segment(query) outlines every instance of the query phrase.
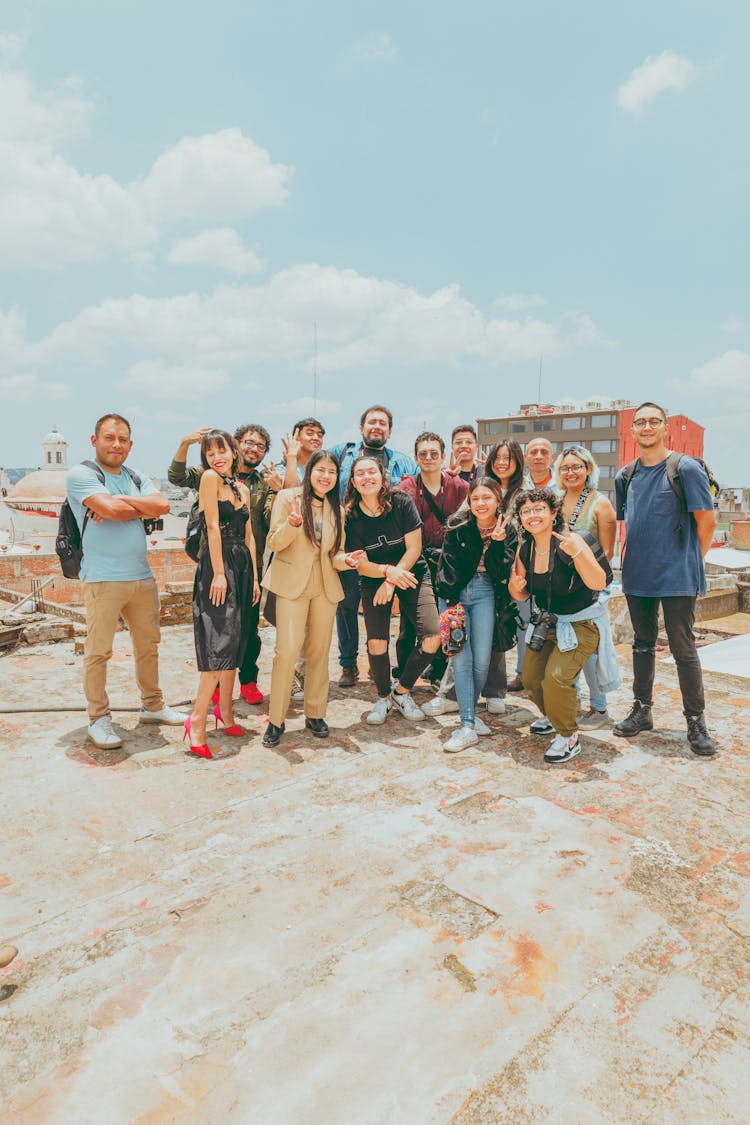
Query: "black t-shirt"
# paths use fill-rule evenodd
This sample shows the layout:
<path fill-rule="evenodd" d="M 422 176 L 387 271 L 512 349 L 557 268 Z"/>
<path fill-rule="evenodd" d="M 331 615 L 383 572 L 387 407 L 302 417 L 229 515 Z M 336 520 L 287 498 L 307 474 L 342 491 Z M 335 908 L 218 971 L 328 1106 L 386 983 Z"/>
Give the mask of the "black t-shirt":
<path fill-rule="evenodd" d="M 544 573 L 533 573 L 531 566 L 531 540 L 526 540 L 520 548 L 520 559 L 527 571 L 527 586 L 537 606 L 543 609 L 549 609 L 556 614 L 573 614 L 595 603 L 600 591 L 589 589 L 580 577 L 571 558 L 554 546 L 551 550 L 552 567 L 551 584 L 549 569 Z M 602 567 L 607 577 L 607 585 L 612 579 L 611 567 L 597 539 L 591 536 L 587 539 L 597 561 Z"/>
<path fill-rule="evenodd" d="M 358 506 L 346 520 L 346 551 L 364 550 L 369 561 L 382 565 L 397 565 L 405 552 L 405 534 L 422 528 L 422 521 L 412 498 L 404 493 L 396 490 L 392 494 L 392 508 L 390 512 L 374 517 L 364 514 Z M 421 581 L 426 571 L 426 564 L 421 554 L 411 569 Z M 362 576 L 362 583 L 380 584 L 384 579 Z"/>

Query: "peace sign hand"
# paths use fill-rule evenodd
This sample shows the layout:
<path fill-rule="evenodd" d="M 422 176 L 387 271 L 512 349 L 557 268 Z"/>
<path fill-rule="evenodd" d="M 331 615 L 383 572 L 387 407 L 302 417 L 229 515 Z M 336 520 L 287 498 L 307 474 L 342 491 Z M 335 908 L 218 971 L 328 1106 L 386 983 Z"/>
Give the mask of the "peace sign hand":
<path fill-rule="evenodd" d="M 505 540 L 506 537 L 507 525 L 510 519 L 510 515 L 500 512 L 495 527 L 492 532 L 491 537 L 494 540 L 500 541 Z"/>
<path fill-rule="evenodd" d="M 514 600 L 523 601 L 528 597 L 525 572 L 517 554 L 513 564 L 512 572 L 508 582 L 508 591 L 510 595 Z"/>
<path fill-rule="evenodd" d="M 285 460 L 294 459 L 298 458 L 301 447 L 300 443 L 296 436 L 297 430 L 292 436 L 287 432 L 282 439 L 282 445 L 284 450 Z"/>
<path fill-rule="evenodd" d="M 283 481 L 276 468 L 273 462 L 263 462 L 262 468 L 265 481 L 269 486 L 272 491 L 277 492 L 283 489 L 284 486 Z"/>
<path fill-rule="evenodd" d="M 287 522 L 293 527 L 300 527 L 303 521 L 301 513 L 300 500 L 297 496 L 291 500 L 289 513 Z"/>
<path fill-rule="evenodd" d="M 454 453 L 452 451 L 451 453 L 448 466 L 446 470 L 447 474 L 451 476 L 457 476 L 460 471 L 460 464 L 455 457 Z"/>
<path fill-rule="evenodd" d="M 564 535 L 553 531 L 552 535 L 560 541 L 560 549 L 566 554 L 571 557 L 577 555 L 582 549 L 586 547 L 586 542 L 579 534 L 570 531 L 566 521 L 563 525 L 564 531 Z"/>

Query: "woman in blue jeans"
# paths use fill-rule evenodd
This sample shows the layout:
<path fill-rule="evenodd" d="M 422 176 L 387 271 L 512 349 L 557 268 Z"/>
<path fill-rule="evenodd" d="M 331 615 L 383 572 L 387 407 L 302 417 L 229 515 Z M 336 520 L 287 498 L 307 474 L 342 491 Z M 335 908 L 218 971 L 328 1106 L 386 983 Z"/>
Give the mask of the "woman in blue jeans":
<path fill-rule="evenodd" d="M 442 554 L 438 566 L 436 581 L 441 611 L 461 602 L 466 614 L 466 643 L 452 659 L 461 726 L 450 737 L 444 748 L 446 752 L 458 752 L 477 742 L 478 735 L 491 734 L 489 728 L 476 715 L 476 706 L 487 676 L 495 633 L 497 612 L 508 602 L 507 584 L 517 544 L 515 531 L 502 511 L 502 492 L 500 484 L 491 478 L 484 477 L 471 483 L 467 496 L 467 505 L 448 520 Z"/>

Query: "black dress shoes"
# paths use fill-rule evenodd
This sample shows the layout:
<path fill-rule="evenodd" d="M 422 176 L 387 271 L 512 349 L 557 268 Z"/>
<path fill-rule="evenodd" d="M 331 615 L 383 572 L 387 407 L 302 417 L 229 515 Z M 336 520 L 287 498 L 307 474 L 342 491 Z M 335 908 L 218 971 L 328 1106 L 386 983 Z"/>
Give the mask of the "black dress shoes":
<path fill-rule="evenodd" d="M 325 720 L 321 718 L 306 718 L 305 723 L 306 729 L 310 730 L 314 737 L 321 738 L 326 738 L 329 734 L 329 728 Z"/>
<path fill-rule="evenodd" d="M 263 735 L 262 744 L 267 747 L 274 747 L 279 744 L 281 736 L 285 729 L 285 723 L 278 726 L 269 722 Z"/>

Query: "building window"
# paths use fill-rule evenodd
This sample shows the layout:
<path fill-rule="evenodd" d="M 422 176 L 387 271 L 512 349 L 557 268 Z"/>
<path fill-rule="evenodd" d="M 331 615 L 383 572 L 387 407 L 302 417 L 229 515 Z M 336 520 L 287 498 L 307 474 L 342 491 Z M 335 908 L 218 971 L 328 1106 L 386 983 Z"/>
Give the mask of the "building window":
<path fill-rule="evenodd" d="M 56 463 L 61 465 L 62 461 L 62 455 L 60 451 L 56 452 Z"/>
<path fill-rule="evenodd" d="M 595 440 L 590 443 L 592 453 L 612 453 L 616 452 L 617 443 L 615 439 L 609 440 Z"/>
<path fill-rule="evenodd" d="M 486 424 L 486 430 L 488 434 L 501 434 L 503 431 L 503 422 L 494 421 Z"/>
<path fill-rule="evenodd" d="M 52 455 L 50 451 L 48 451 L 47 454 L 47 463 L 50 464 L 52 463 Z"/>
<path fill-rule="evenodd" d="M 533 429 L 535 433 L 552 431 L 554 428 L 554 420 L 551 418 L 540 418 L 533 421 Z"/>
<path fill-rule="evenodd" d="M 527 430 L 527 425 L 525 422 L 513 421 L 509 425 L 509 432 L 516 434 L 526 434 Z"/>
<path fill-rule="evenodd" d="M 590 423 L 592 428 L 614 428 L 617 422 L 616 415 L 597 414 L 592 415 Z"/>
<path fill-rule="evenodd" d="M 562 430 L 570 430 L 581 429 L 583 419 L 579 416 L 564 416 L 562 419 Z"/>

